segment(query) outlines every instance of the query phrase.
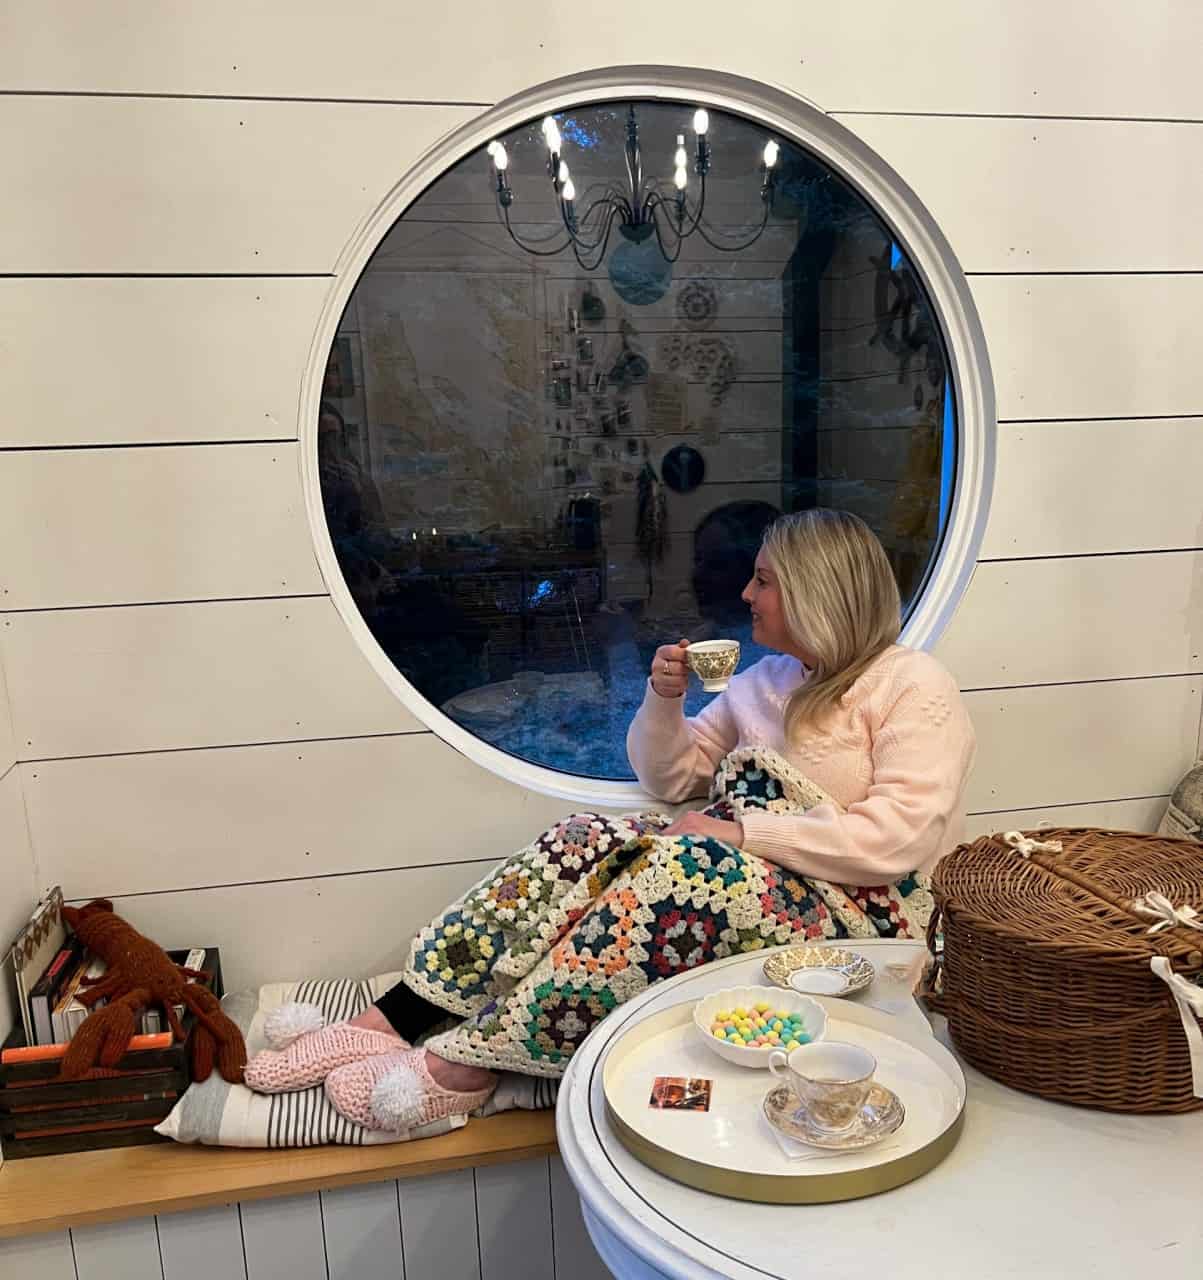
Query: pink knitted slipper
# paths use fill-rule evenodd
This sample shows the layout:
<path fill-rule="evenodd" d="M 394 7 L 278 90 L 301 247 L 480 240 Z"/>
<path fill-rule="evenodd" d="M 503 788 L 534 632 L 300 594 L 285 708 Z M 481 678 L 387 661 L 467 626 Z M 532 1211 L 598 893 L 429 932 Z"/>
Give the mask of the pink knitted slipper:
<path fill-rule="evenodd" d="M 323 1016 L 317 1006 L 291 1003 L 273 1011 L 266 1020 L 264 1034 L 273 1048 L 262 1051 L 248 1062 L 243 1076 L 246 1085 L 257 1092 L 271 1094 L 304 1089 L 320 1083 L 336 1068 L 374 1056 L 395 1054 L 404 1043 L 399 1037 L 342 1022 L 323 1027 Z"/>
<path fill-rule="evenodd" d="M 453 1115 L 467 1115 L 483 1104 L 494 1091 L 495 1083 L 482 1090 L 463 1092 L 446 1089 L 433 1079 L 426 1065 L 426 1049 L 416 1048 L 385 1056 L 373 1057 L 341 1067 L 326 1078 L 325 1092 L 333 1107 L 347 1119 L 368 1129 L 400 1133 Z"/>

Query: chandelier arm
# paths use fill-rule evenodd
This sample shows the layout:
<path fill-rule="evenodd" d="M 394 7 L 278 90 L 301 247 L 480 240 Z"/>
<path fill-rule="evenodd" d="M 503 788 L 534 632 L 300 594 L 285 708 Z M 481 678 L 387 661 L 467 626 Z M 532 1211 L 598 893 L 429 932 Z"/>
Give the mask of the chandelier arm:
<path fill-rule="evenodd" d="M 761 224 L 751 236 L 738 244 L 724 245 L 711 238 L 710 229 L 699 219 L 696 226 L 697 232 L 708 245 L 721 252 L 732 253 L 743 251 L 755 243 L 763 234 L 766 229 L 769 215 L 769 205 L 766 199 Z"/>
<path fill-rule="evenodd" d="M 579 253 L 574 252 L 579 265 L 585 270 L 591 272 L 598 269 L 605 257 L 607 251 L 614 220 L 619 211 L 615 206 L 611 205 L 604 224 L 604 233 L 600 242 L 600 249 L 594 261 L 590 263 L 583 260 Z"/>
<path fill-rule="evenodd" d="M 502 207 L 499 211 L 501 221 L 514 243 L 525 252 L 533 256 L 546 257 L 556 256 L 564 252 L 572 242 L 570 238 L 556 248 L 550 249 L 532 248 L 532 244 L 545 243 L 558 235 L 558 231 L 544 238 L 538 239 L 528 243 L 519 238 L 514 231 L 511 224 L 508 209 Z"/>
<path fill-rule="evenodd" d="M 675 251 L 671 254 L 665 246 L 661 231 L 659 219 L 655 215 L 655 209 L 662 206 L 665 202 L 661 200 L 658 205 L 652 206 L 651 217 L 658 246 L 662 255 L 669 264 L 674 264 L 679 260 L 683 247 L 685 237 L 677 233 Z"/>

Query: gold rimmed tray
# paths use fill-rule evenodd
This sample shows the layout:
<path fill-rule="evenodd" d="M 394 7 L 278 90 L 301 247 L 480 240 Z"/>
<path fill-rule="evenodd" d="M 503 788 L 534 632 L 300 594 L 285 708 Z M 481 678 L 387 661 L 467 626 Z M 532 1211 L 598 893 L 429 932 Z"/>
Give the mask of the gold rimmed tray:
<path fill-rule="evenodd" d="M 727 1063 L 709 1052 L 692 1021 L 693 1002 L 684 1003 L 634 1022 L 607 1050 L 601 1074 L 609 1124 L 623 1146 L 642 1162 L 672 1179 L 704 1191 L 732 1198 L 782 1204 L 827 1203 L 877 1194 L 917 1178 L 940 1162 L 957 1142 L 963 1121 L 966 1082 L 956 1059 L 926 1030 L 903 1025 L 896 1019 L 864 1006 L 824 998 L 829 1020 L 827 1038 L 865 1046 L 878 1060 L 877 1080 L 900 1096 L 907 1118 L 888 1144 L 810 1161 L 792 1161 L 783 1151 L 763 1113 L 763 1099 L 776 1082 L 767 1072 L 751 1071 Z M 709 1111 L 659 1110 L 649 1106 L 650 1091 L 657 1075 L 712 1080 Z"/>
<path fill-rule="evenodd" d="M 817 995 L 844 996 L 867 988 L 875 977 L 874 965 L 860 953 L 846 948 L 822 945 L 785 948 L 774 952 L 764 961 L 763 971 L 766 978 L 776 986 L 806 994 Z M 795 986 L 793 979 L 795 973 L 813 973 L 836 977 L 844 984 L 837 989 L 824 990 L 820 987 Z"/>

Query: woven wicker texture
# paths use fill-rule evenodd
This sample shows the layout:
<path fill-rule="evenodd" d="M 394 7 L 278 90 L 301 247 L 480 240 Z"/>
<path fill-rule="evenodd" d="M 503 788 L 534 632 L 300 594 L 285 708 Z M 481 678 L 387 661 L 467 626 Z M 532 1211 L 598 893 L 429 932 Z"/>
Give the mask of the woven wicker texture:
<path fill-rule="evenodd" d="M 929 941 L 942 929 L 945 945 L 931 1003 L 946 1016 L 957 1048 L 974 1067 L 1010 1086 L 1063 1102 L 1123 1112 L 1180 1112 L 1203 1107 L 1203 1100 L 1193 1097 L 1189 1051 L 1179 1012 L 1167 986 L 1149 970 L 1151 956 L 1165 955 L 1176 972 L 1197 983 L 1203 973 L 1203 932 L 1179 925 L 1149 935 L 1150 922 L 1131 910 L 1131 900 L 1158 891 L 1175 905 L 1203 908 L 1203 844 L 1140 834 L 1090 829 L 1043 829 L 1023 834 L 1041 842 L 1061 842 L 1062 852 L 1036 851 L 1026 858 L 997 834 L 961 847 L 938 865 L 933 886 L 938 908 L 929 930 Z"/>

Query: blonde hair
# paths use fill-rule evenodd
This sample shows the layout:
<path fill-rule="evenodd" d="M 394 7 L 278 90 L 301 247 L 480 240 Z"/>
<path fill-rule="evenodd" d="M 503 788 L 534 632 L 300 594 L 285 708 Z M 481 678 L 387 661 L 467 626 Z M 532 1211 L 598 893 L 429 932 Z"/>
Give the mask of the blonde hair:
<path fill-rule="evenodd" d="M 762 547 L 778 581 L 784 618 L 791 634 L 815 661 L 809 679 L 790 696 L 784 714 L 786 739 L 792 742 L 804 728 L 819 725 L 834 709 L 842 696 L 881 653 L 897 641 L 901 624 L 901 605 L 897 584 L 882 544 L 864 521 L 849 512 L 818 508 L 779 517 L 765 532 Z"/>

